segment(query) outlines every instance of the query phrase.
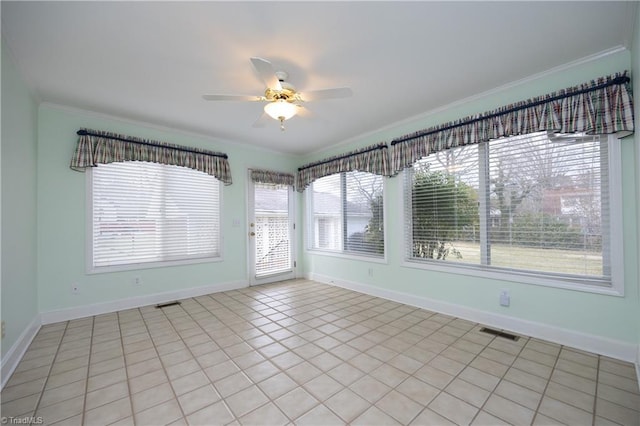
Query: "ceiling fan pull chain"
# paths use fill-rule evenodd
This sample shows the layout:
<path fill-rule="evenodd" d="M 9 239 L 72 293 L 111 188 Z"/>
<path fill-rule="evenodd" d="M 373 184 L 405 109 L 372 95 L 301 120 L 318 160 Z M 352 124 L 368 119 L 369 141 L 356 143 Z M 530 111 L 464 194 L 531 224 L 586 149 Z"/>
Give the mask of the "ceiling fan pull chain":
<path fill-rule="evenodd" d="M 284 122 L 284 117 L 280 117 L 280 125 L 281 131 L 285 131 Z"/>

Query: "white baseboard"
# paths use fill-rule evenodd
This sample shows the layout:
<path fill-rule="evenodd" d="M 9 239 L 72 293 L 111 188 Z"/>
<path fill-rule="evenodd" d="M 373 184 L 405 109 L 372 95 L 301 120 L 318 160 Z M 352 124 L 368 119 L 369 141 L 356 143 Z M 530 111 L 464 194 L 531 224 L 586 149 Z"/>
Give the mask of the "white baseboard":
<path fill-rule="evenodd" d="M 134 297 L 107 302 L 93 304 L 58 310 L 47 311 L 41 313 L 42 324 L 47 324 L 92 316 L 151 305 L 200 296 L 213 293 L 238 289 L 248 287 L 249 283 L 245 280 L 231 282 L 221 283 L 167 292 Z"/>
<path fill-rule="evenodd" d="M 3 389 L 9 379 L 32 341 L 38 332 L 41 326 L 41 316 L 38 314 L 21 334 L 17 340 L 2 359 L 1 366 L 0 390 Z"/>
<path fill-rule="evenodd" d="M 440 313 L 453 316 L 473 322 L 508 331 L 545 340 L 586 351 L 633 363 L 637 366 L 635 370 L 640 371 L 640 348 L 635 344 L 580 332 L 533 321 L 525 320 L 509 316 L 480 310 L 464 306 L 436 300 L 356 282 L 348 281 L 322 274 L 310 273 L 307 278 L 316 281 L 349 289 L 359 292 Z"/>

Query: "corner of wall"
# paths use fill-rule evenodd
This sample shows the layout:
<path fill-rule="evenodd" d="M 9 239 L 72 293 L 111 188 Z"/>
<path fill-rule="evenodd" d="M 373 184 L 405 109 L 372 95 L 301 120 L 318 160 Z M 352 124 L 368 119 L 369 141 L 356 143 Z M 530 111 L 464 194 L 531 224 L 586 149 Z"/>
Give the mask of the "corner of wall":
<path fill-rule="evenodd" d="M 16 368 L 29 346 L 41 327 L 41 316 L 38 314 L 22 333 L 3 358 L 2 357 L 1 366 L 0 390 L 4 388 L 4 387 Z"/>
<path fill-rule="evenodd" d="M 1 386 L 7 380 L 20 358 L 39 329 L 40 321 L 37 306 L 37 180 L 37 146 L 38 108 L 37 98 L 21 74 L 3 38 L 1 42 L 2 129 L 1 202 L 2 230 L 0 239 L 2 248 L 1 259 L 2 269 L 0 286 L 2 293 L 2 320 L 5 321 L 6 334 L 3 338 L 1 366 Z"/>

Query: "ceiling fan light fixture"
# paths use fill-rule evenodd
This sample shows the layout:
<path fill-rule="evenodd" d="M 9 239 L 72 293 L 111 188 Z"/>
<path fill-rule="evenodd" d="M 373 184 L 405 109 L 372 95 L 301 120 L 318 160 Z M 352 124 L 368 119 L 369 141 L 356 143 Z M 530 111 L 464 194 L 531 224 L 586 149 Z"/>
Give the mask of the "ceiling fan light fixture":
<path fill-rule="evenodd" d="M 264 106 L 264 112 L 274 119 L 282 122 L 289 119 L 295 115 L 297 111 L 296 105 L 287 101 L 283 99 L 279 99 L 269 103 Z"/>

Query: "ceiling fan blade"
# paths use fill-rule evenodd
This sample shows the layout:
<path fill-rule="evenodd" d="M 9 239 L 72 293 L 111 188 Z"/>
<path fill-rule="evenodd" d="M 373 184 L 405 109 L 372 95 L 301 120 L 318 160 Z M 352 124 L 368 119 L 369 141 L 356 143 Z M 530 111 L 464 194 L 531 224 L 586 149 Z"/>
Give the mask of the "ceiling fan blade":
<path fill-rule="evenodd" d="M 270 119 L 271 121 L 271 119 L 267 114 L 263 112 L 260 116 L 252 125 L 252 127 L 257 128 L 261 128 L 266 127 L 267 124 Z"/>
<path fill-rule="evenodd" d="M 209 101 L 260 101 L 264 98 L 260 96 L 244 95 L 234 95 L 212 94 L 206 94 L 202 96 L 202 98 Z"/>
<path fill-rule="evenodd" d="M 312 101 L 326 99 L 330 99 L 351 97 L 353 93 L 351 89 L 347 87 L 339 87 L 341 88 L 336 88 L 316 90 L 304 92 L 299 94 L 299 97 L 304 101 Z"/>
<path fill-rule="evenodd" d="M 254 67 L 268 88 L 275 90 L 283 90 L 279 80 L 276 75 L 273 67 L 271 63 L 264 59 L 256 57 L 252 57 L 251 61 Z"/>
<path fill-rule="evenodd" d="M 307 108 L 301 105 L 297 104 L 295 105 L 298 107 L 296 111 L 296 116 L 305 117 L 303 118 L 308 118 L 313 116 L 313 113 Z"/>

